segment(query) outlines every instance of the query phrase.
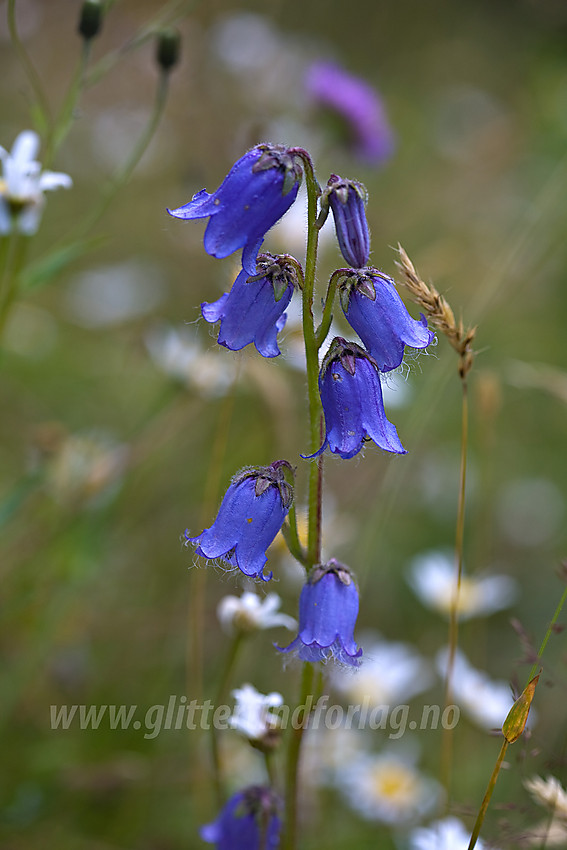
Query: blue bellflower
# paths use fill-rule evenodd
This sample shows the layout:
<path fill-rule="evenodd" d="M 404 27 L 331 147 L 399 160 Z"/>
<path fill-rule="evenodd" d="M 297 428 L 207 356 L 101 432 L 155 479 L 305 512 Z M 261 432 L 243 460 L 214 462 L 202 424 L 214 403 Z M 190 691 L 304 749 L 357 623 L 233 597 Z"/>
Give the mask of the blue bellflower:
<path fill-rule="evenodd" d="M 212 195 L 204 189 L 195 194 L 189 203 L 177 209 L 168 209 L 169 214 L 180 219 L 210 218 L 204 237 L 204 246 L 207 253 L 218 258 L 224 258 L 243 247 L 242 265 L 249 275 L 256 275 L 256 258 L 266 233 L 285 213 L 295 201 L 302 176 L 302 169 L 291 151 L 283 146 L 262 144 L 254 147 L 237 161 L 219 188 Z"/>
<path fill-rule="evenodd" d="M 340 337 L 335 337 L 323 361 L 319 377 L 319 388 L 325 418 L 326 436 L 321 448 L 311 457 L 317 456 L 328 446 L 333 453 L 337 453 L 344 459 L 353 458 L 360 450 L 365 440 L 370 439 L 380 448 L 393 453 L 406 454 L 394 425 L 388 421 L 385 414 L 379 372 L 375 361 L 363 348 Z"/>
<path fill-rule="evenodd" d="M 348 264 L 355 269 L 363 268 L 367 265 L 370 251 L 370 235 L 365 210 L 365 205 L 367 201 L 367 194 L 363 185 L 356 181 L 342 179 L 336 175 L 331 175 L 322 196 L 321 205 L 323 216 L 330 205 L 334 219 L 337 237 L 342 255 Z"/>
<path fill-rule="evenodd" d="M 406 345 L 415 349 L 423 349 L 432 343 L 435 334 L 428 329 L 426 317 L 421 313 L 421 320 L 416 320 L 411 317 L 398 293 L 393 280 L 375 269 L 365 269 L 345 277 L 340 288 L 340 298 L 342 309 L 349 324 L 359 336 L 381 371 L 386 372 L 397 368 L 402 362 Z"/>
<path fill-rule="evenodd" d="M 281 354 L 277 342 L 277 336 L 284 326 L 286 319 L 285 311 L 293 295 L 294 285 L 297 281 L 298 264 L 287 255 L 275 256 L 264 254 L 258 256 L 257 273 L 251 277 L 246 270 L 242 270 L 236 279 L 229 293 L 225 293 L 215 302 L 201 304 L 202 316 L 209 322 L 221 321 L 218 342 L 232 351 L 240 350 L 252 342 L 262 356 L 270 358 Z"/>
<path fill-rule="evenodd" d="M 215 844 L 217 850 L 275 850 L 279 846 L 281 801 L 271 789 L 258 786 L 251 786 L 232 796 L 224 806 L 216 821 L 201 828 L 200 833 L 202 839 L 209 843 Z"/>
<path fill-rule="evenodd" d="M 359 607 L 358 592 L 349 568 L 332 558 L 327 564 L 315 567 L 301 592 L 299 604 L 299 625 L 298 636 L 290 645 L 279 651 L 286 652 L 295 651 L 302 660 L 311 662 L 324 661 L 331 657 L 346 665 L 359 666 L 362 652 L 354 640 L 354 629 Z"/>
<path fill-rule="evenodd" d="M 279 460 L 266 467 L 247 467 L 235 476 L 226 492 L 213 525 L 194 537 L 185 532 L 185 541 L 196 546 L 196 554 L 207 559 L 220 559 L 228 565 L 238 567 L 246 576 L 259 577 L 268 582 L 272 575 L 264 576 L 263 569 L 267 559 L 265 552 L 280 530 L 293 500 L 293 487 L 285 480 L 284 469 L 293 470 L 288 461 Z"/>

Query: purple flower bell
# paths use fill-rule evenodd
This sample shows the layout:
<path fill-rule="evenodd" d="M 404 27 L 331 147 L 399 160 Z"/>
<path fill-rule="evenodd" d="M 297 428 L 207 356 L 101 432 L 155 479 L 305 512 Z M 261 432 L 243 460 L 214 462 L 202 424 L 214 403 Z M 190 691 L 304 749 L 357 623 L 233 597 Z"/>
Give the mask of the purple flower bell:
<path fill-rule="evenodd" d="M 360 450 L 365 440 L 370 439 L 380 448 L 393 453 L 402 454 L 407 453 L 400 441 L 395 427 L 385 416 L 379 371 L 373 358 L 360 345 L 335 337 L 323 361 L 319 377 L 319 388 L 325 418 L 326 436 L 322 446 L 312 457 L 319 455 L 327 446 L 344 459 L 353 458 Z"/>
<path fill-rule="evenodd" d="M 295 651 L 302 660 L 311 662 L 324 661 L 331 657 L 346 665 L 359 666 L 362 652 L 354 640 L 354 629 L 359 607 L 358 592 L 349 568 L 332 558 L 327 564 L 315 566 L 301 592 L 299 604 L 299 632 L 297 638 L 287 647 L 279 651 L 286 652 Z"/>
<path fill-rule="evenodd" d="M 424 349 L 434 341 L 434 333 L 428 329 L 427 320 L 422 313 L 419 321 L 411 317 L 398 293 L 393 279 L 372 268 L 354 272 L 343 280 L 340 287 L 340 298 L 342 309 L 349 324 L 361 339 L 380 370 L 386 372 L 397 368 L 402 362 L 406 345 L 416 349 Z"/>
<path fill-rule="evenodd" d="M 256 258 L 266 233 L 287 211 L 295 200 L 302 177 L 302 170 L 297 158 L 284 146 L 262 144 L 254 147 L 237 161 L 217 191 L 210 195 L 205 189 L 196 193 L 189 203 L 177 209 L 167 209 L 170 215 L 183 219 L 210 218 L 204 237 L 204 246 L 207 253 L 218 258 L 224 258 L 243 247 L 242 265 L 249 275 L 256 275 Z"/>
<path fill-rule="evenodd" d="M 203 826 L 200 831 L 201 838 L 208 843 L 215 844 L 217 850 L 274 850 L 278 847 L 281 824 L 280 814 L 282 805 L 280 799 L 271 789 L 258 786 L 251 786 L 231 796 L 213 823 Z"/>
<path fill-rule="evenodd" d="M 367 201 L 367 194 L 363 185 L 356 181 L 342 179 L 338 176 L 333 174 L 329 179 L 321 199 L 321 207 L 323 215 L 330 205 L 334 219 L 336 232 L 341 252 L 347 263 L 355 269 L 365 267 L 368 262 L 370 250 L 370 235 L 365 210 L 365 205 Z"/>
<path fill-rule="evenodd" d="M 306 79 L 306 87 L 313 100 L 331 110 L 344 120 L 347 130 L 352 138 L 354 153 L 362 160 L 372 165 L 380 165 L 393 154 L 394 146 L 394 136 L 386 115 L 385 108 L 377 91 L 364 80 L 349 73 L 339 65 L 326 61 L 315 61 L 308 69 Z"/>
<path fill-rule="evenodd" d="M 236 279 L 229 293 L 225 293 L 214 303 L 201 303 L 202 316 L 209 322 L 221 321 L 218 342 L 234 352 L 253 342 L 260 355 L 270 358 L 281 354 L 277 342 L 277 336 L 284 326 L 286 319 L 285 311 L 293 295 L 294 287 L 298 282 L 298 263 L 288 255 L 274 256 L 270 254 L 263 254 L 258 257 L 256 274 L 251 277 L 246 270 L 242 270 Z"/>
<path fill-rule="evenodd" d="M 286 460 L 279 460 L 266 467 L 247 467 L 235 476 L 226 492 L 213 525 L 194 537 L 185 532 L 185 541 L 196 546 L 196 554 L 206 559 L 220 559 L 229 565 L 238 567 L 245 575 L 270 580 L 272 573 L 264 577 L 263 569 L 267 559 L 265 552 L 280 530 L 293 500 L 293 487 L 285 480 L 284 469 L 293 470 Z"/>

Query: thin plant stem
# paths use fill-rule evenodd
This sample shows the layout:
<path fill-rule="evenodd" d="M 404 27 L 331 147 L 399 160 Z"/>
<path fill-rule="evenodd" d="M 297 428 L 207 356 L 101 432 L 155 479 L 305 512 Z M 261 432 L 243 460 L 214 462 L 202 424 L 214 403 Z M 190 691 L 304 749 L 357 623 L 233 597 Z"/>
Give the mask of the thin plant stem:
<path fill-rule="evenodd" d="M 120 189 L 127 183 L 150 143 L 160 122 L 167 99 L 169 75 L 161 72 L 159 79 L 153 110 L 147 125 L 133 149 L 129 157 L 122 167 L 114 176 L 104 188 L 99 202 L 91 214 L 73 235 L 69 241 L 82 238 L 89 232 L 104 214 Z"/>
<path fill-rule="evenodd" d="M 566 587 L 555 610 L 554 614 L 550 622 L 539 649 L 537 657 L 532 667 L 528 677 L 528 682 L 535 676 L 536 672 L 540 665 L 541 659 L 558 618 L 567 599 L 567 587 Z"/>
<path fill-rule="evenodd" d="M 501 749 L 492 772 L 481 806 L 479 810 L 468 847 L 468 850 L 473 850 L 476 844 L 493 791 L 504 759 L 509 743 L 504 737 Z"/>
<path fill-rule="evenodd" d="M 43 87 L 40 77 L 27 52 L 19 36 L 17 28 L 15 10 L 16 4 L 15 0 L 8 0 L 7 19 L 11 42 L 26 73 L 34 94 L 42 123 L 41 131 L 51 132 L 52 124 L 52 118 L 50 106 Z"/>
<path fill-rule="evenodd" d="M 465 512 L 467 461 L 468 437 L 468 395 L 466 378 L 462 378 L 461 446 L 459 491 L 455 543 L 455 560 L 457 568 L 457 574 L 454 592 L 451 600 L 449 630 L 449 647 L 445 687 L 445 694 L 444 703 L 446 708 L 453 700 L 453 678 L 455 658 L 458 644 L 458 619 L 463 567 Z M 444 729 L 442 751 L 442 773 L 443 783 L 447 792 L 447 808 L 450 804 L 450 792 L 452 768 L 453 738 L 453 728 L 448 726 Z"/>
<path fill-rule="evenodd" d="M 320 345 L 317 339 L 313 309 L 319 228 L 316 224 L 317 216 L 317 204 L 320 191 L 309 155 L 301 149 L 293 150 L 303 161 L 307 191 L 307 221 L 308 233 L 303 290 L 302 294 L 303 324 L 309 407 L 309 439 L 310 453 L 315 453 L 321 444 L 322 411 L 318 388 L 319 362 L 318 354 Z M 296 850 L 297 840 L 298 774 L 305 719 L 291 730 L 288 747 L 285 782 L 285 804 L 283 849 Z M 309 468 L 308 503 L 307 567 L 308 571 L 321 559 L 322 460 L 320 456 Z M 312 692 L 314 672 L 311 662 L 303 662 L 301 688 L 298 706 L 304 705 Z"/>
<path fill-rule="evenodd" d="M 468 849 L 473 850 L 480 833 L 500 769 L 507 747 L 510 742 L 505 736 L 502 747 L 494 768 L 476 819 Z M 566 586 L 556 608 L 540 646 L 537 657 L 529 673 L 527 683 L 523 693 L 525 694 L 532 684 L 535 687 L 539 676 L 535 677 L 535 673 L 539 666 L 544 652 L 557 620 L 567 599 L 567 588 Z M 506 720 L 503 728 L 506 729 Z M 531 696 L 533 698 L 533 690 Z"/>
<path fill-rule="evenodd" d="M 304 716 L 298 716 L 297 723 L 291 727 L 287 755 L 285 782 L 285 811 L 284 834 L 282 846 L 282 850 L 296 850 L 297 841 L 298 774 L 301 748 L 305 724 L 308 719 Z M 314 667 L 310 662 L 304 662 L 302 670 L 300 695 L 298 706 L 306 705 L 313 688 Z"/>
<path fill-rule="evenodd" d="M 278 785 L 275 761 L 274 754 L 273 750 L 269 749 L 264 751 L 264 760 L 269 783 L 272 789 L 276 789 Z"/>
<path fill-rule="evenodd" d="M 94 65 L 86 80 L 86 87 L 90 88 L 97 84 L 124 56 L 137 49 L 155 36 L 162 29 L 166 27 L 172 27 L 179 23 L 195 8 L 199 5 L 199 0 L 170 0 L 158 14 L 146 24 L 141 27 L 134 35 L 118 48 L 106 54 Z"/>
<path fill-rule="evenodd" d="M 214 705 L 217 707 L 223 704 L 231 677 L 243 640 L 243 636 L 242 632 L 238 632 L 233 639 L 229 648 L 225 663 L 219 682 Z M 223 806 L 226 798 L 222 774 L 222 764 L 219 745 L 218 732 L 213 721 L 210 728 L 211 755 L 213 768 L 213 781 L 219 809 Z"/>
<path fill-rule="evenodd" d="M 46 151 L 44 159 L 44 168 L 49 168 L 60 146 L 66 137 L 72 125 L 74 113 L 85 84 L 86 72 L 91 52 L 91 40 L 84 38 L 77 67 L 72 79 L 59 114 L 46 140 Z"/>
<path fill-rule="evenodd" d="M 18 295 L 21 271 L 24 264 L 30 238 L 13 231 L 11 235 L 0 285 L 0 339 L 2 336 L 10 314 Z"/>

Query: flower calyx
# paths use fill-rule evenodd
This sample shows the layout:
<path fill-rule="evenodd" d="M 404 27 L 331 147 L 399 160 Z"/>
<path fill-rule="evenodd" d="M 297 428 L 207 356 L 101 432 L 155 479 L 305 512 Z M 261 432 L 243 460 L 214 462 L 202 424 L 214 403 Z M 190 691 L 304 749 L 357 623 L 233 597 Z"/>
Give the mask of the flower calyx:
<path fill-rule="evenodd" d="M 285 196 L 298 184 L 300 184 L 303 176 L 303 170 L 297 157 L 292 154 L 291 150 L 282 145 L 260 144 L 255 149 L 261 151 L 261 155 L 252 167 L 252 173 L 256 173 L 273 168 L 278 168 L 284 172 L 284 179 L 282 189 L 282 195 Z"/>
<path fill-rule="evenodd" d="M 278 460 L 268 466 L 262 467 L 246 467 L 234 476 L 232 480 L 232 484 L 238 484 L 248 478 L 255 478 L 255 496 L 259 497 L 268 490 L 270 486 L 274 486 L 278 489 L 283 506 L 287 509 L 293 504 L 294 494 L 294 490 L 293 485 L 288 482 L 285 477 L 285 469 L 294 477 L 294 468 L 287 460 Z"/>
<path fill-rule="evenodd" d="M 332 342 L 322 362 L 321 369 L 321 377 L 323 377 L 327 370 L 333 362 L 338 360 L 346 371 L 353 377 L 356 371 L 356 358 L 363 358 L 370 361 L 377 368 L 378 368 L 374 359 L 370 356 L 366 350 L 356 343 L 348 341 L 341 337 L 335 337 Z"/>
<path fill-rule="evenodd" d="M 372 301 L 376 301 L 376 292 L 375 279 L 378 277 L 391 283 L 391 279 L 374 268 L 364 268 L 366 269 L 352 270 L 343 276 L 339 284 L 339 295 L 341 306 L 346 315 L 348 310 L 352 292 L 355 290 Z"/>
<path fill-rule="evenodd" d="M 320 581 L 323 577 L 329 573 L 334 573 L 337 578 L 343 585 L 348 586 L 353 582 L 352 573 L 348 567 L 334 558 L 332 558 L 324 564 L 319 564 L 315 565 L 311 573 L 309 580 L 311 584 L 315 584 Z"/>
<path fill-rule="evenodd" d="M 290 254 L 274 255 L 267 252 L 257 256 L 257 274 L 247 278 L 247 284 L 264 279 L 269 280 L 273 287 L 275 301 L 279 303 L 291 284 L 294 288 L 303 289 L 303 271 L 300 263 Z"/>

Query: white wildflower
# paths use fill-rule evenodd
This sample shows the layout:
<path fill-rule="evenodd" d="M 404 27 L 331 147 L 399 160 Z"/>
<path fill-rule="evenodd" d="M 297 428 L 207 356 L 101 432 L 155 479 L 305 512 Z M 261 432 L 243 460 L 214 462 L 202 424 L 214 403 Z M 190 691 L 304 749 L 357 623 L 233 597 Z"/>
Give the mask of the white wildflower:
<path fill-rule="evenodd" d="M 425 605 L 448 616 L 451 610 L 456 591 L 456 569 L 454 559 L 442 551 L 431 551 L 414 558 L 410 567 L 409 583 L 420 599 Z M 458 616 L 463 620 L 478 616 L 488 615 L 511 605 L 517 596 L 517 583 L 510 577 L 502 575 L 491 575 L 485 574 L 470 576 L 463 574 L 458 599 Z"/>
<path fill-rule="evenodd" d="M 365 755 L 351 762 L 341 771 L 337 773 L 337 781 L 342 791 L 354 809 L 367 819 L 380 821 L 392 825 L 399 825 L 413 822 L 429 812 L 439 801 L 441 790 L 437 782 L 423 775 L 415 765 L 415 754 L 404 753 L 385 752 L 377 755 Z"/>
<path fill-rule="evenodd" d="M 229 632 L 249 632 L 281 626 L 293 631 L 298 624 L 294 618 L 278 611 L 281 603 L 280 597 L 275 593 L 270 593 L 263 599 L 254 592 L 245 591 L 240 598 L 230 595 L 222 598 L 217 607 L 217 615 L 222 626 Z"/>
<path fill-rule="evenodd" d="M 549 775 L 546 780 L 538 776 L 524 780 L 524 786 L 529 791 L 536 803 L 545 807 L 555 815 L 567 821 L 567 793 L 557 778 Z"/>
<path fill-rule="evenodd" d="M 419 827 L 411 832 L 409 838 L 409 850 L 467 850 L 470 840 L 470 834 L 456 817 L 448 817 L 432 823 L 427 827 Z M 483 850 L 487 846 L 478 838 L 476 845 L 477 850 Z"/>
<path fill-rule="evenodd" d="M 19 133 L 10 152 L 0 146 L 0 158 L 3 169 L 3 176 L 0 180 L 0 235 L 8 235 L 13 229 L 27 236 L 35 234 L 39 226 L 44 201 L 43 192 L 61 188 L 69 188 L 73 185 L 70 175 L 49 171 L 41 172 L 41 165 L 35 158 L 39 150 L 40 138 L 35 132 L 30 130 Z"/>
<path fill-rule="evenodd" d="M 283 696 L 275 691 L 266 695 L 260 693 L 251 684 L 245 684 L 240 689 L 235 689 L 232 693 L 236 700 L 233 714 L 229 719 L 229 725 L 251 741 L 260 741 L 279 727 L 278 717 L 268 710 L 283 704 Z"/>

